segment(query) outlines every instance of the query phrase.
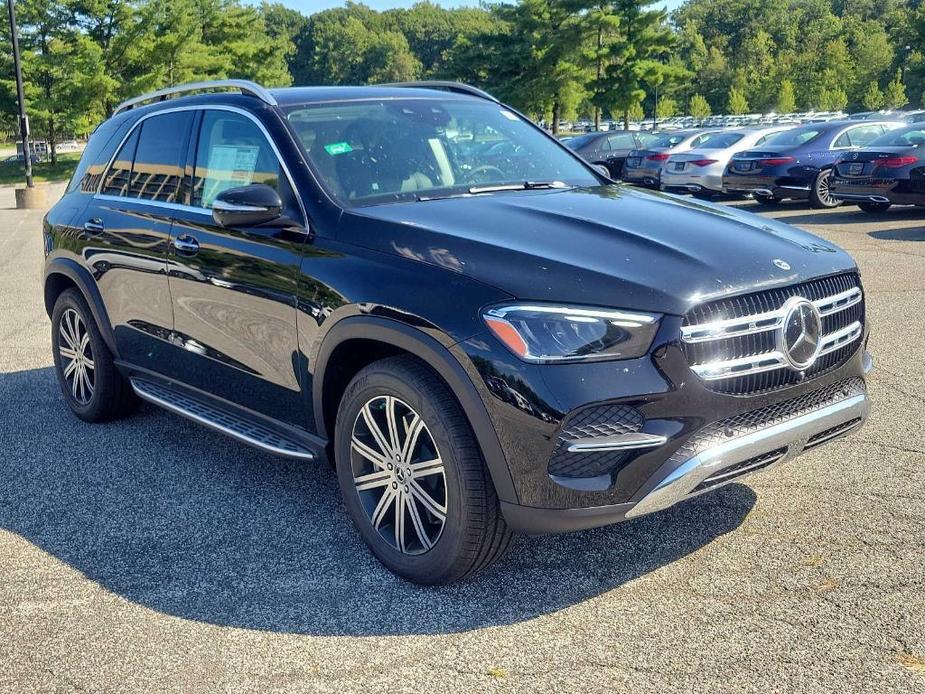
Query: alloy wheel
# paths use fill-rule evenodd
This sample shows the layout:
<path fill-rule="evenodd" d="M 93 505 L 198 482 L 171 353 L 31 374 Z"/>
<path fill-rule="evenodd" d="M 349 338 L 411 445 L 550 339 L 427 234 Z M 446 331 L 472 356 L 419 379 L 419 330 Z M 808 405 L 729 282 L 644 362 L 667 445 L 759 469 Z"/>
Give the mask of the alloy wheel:
<path fill-rule="evenodd" d="M 444 465 L 433 437 L 419 414 L 405 402 L 392 396 L 376 396 L 365 403 L 356 417 L 351 436 L 351 468 L 354 485 L 367 519 L 387 543 L 404 554 L 422 554 L 430 550 L 440 538 L 447 517 L 447 489 Z"/>
<path fill-rule="evenodd" d="M 836 202 L 831 195 L 831 187 L 830 174 L 827 172 L 823 172 L 819 175 L 819 179 L 817 185 L 817 196 L 822 203 L 827 206 L 834 206 Z"/>
<path fill-rule="evenodd" d="M 59 332 L 58 350 L 61 358 L 61 366 L 64 378 L 68 385 L 73 399 L 80 405 L 87 405 L 92 398 L 95 386 L 95 368 L 89 332 L 78 312 L 69 307 L 62 313 L 58 328 Z"/>

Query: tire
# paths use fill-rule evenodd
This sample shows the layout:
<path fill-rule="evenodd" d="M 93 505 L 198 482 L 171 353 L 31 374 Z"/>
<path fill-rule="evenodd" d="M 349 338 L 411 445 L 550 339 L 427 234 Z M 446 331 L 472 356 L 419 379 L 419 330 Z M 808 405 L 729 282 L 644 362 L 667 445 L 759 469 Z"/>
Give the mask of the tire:
<path fill-rule="evenodd" d="M 84 298 L 78 290 L 72 288 L 64 291 L 57 299 L 52 314 L 52 346 L 56 376 L 66 402 L 76 416 L 87 422 L 100 422 L 114 420 L 130 414 L 137 406 L 137 399 L 128 382 L 114 366 L 112 353 L 106 345 Z"/>
<path fill-rule="evenodd" d="M 710 202 L 715 198 L 716 194 L 712 191 L 704 189 L 693 193 L 693 197 L 699 200 Z"/>
<path fill-rule="evenodd" d="M 812 183 L 809 195 L 810 206 L 814 209 L 829 209 L 841 206 L 841 202 L 831 197 L 829 188 L 831 173 L 831 169 L 825 169 L 818 174 Z"/>
<path fill-rule="evenodd" d="M 482 570 L 499 558 L 508 546 L 512 535 L 500 512 L 497 496 L 469 423 L 447 386 L 436 373 L 413 356 L 397 356 L 378 361 L 366 367 L 350 381 L 338 409 L 335 430 L 335 463 L 341 493 L 349 515 L 373 554 L 391 571 L 407 581 L 430 585 L 447 584 Z M 423 424 L 406 455 L 394 452 L 406 444 L 418 421 Z M 401 503 L 401 516 L 395 513 Z"/>
<path fill-rule="evenodd" d="M 869 213 L 879 213 L 889 210 L 892 204 L 888 202 L 859 202 L 858 207 L 863 211 Z"/>
<path fill-rule="evenodd" d="M 770 207 L 778 205 L 782 202 L 781 198 L 771 196 L 753 195 L 753 199 L 758 205 Z"/>

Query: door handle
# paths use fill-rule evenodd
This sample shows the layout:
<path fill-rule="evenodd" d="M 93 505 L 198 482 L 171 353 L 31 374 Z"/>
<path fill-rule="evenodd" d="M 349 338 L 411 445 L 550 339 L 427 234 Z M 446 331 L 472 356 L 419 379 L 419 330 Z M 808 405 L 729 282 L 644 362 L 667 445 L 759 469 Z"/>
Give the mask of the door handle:
<path fill-rule="evenodd" d="M 94 234 L 98 234 L 103 233 L 104 229 L 104 225 L 101 219 L 97 218 L 92 218 L 84 223 L 83 227 L 84 231 Z"/>
<path fill-rule="evenodd" d="M 173 245 L 178 252 L 187 255 L 192 255 L 198 252 L 199 248 L 200 248 L 198 240 L 192 236 L 184 234 L 184 235 L 179 236 L 173 240 Z"/>

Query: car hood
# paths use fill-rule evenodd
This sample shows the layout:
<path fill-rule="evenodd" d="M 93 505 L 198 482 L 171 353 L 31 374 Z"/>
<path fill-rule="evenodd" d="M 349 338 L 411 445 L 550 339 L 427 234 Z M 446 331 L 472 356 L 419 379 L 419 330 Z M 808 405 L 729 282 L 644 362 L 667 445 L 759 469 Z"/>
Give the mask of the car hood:
<path fill-rule="evenodd" d="M 621 185 L 588 188 L 510 192 L 357 208 L 343 215 L 337 239 L 435 265 L 501 289 L 519 299 L 576 303 L 682 314 L 696 304 L 713 298 L 780 286 L 855 268 L 853 259 L 835 245 L 794 227 L 732 208 L 659 193 L 646 193 Z"/>

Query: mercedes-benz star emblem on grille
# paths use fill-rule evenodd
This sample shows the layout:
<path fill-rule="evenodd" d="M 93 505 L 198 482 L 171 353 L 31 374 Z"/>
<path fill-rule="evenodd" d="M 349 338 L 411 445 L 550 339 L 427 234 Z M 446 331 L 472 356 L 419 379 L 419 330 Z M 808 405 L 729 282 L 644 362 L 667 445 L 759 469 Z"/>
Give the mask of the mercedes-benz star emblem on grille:
<path fill-rule="evenodd" d="M 815 305 L 803 297 L 791 297 L 784 306 L 784 319 L 778 330 L 778 341 L 779 349 L 793 369 L 799 371 L 805 370 L 815 362 L 821 347 L 822 327 L 821 315 Z"/>
<path fill-rule="evenodd" d="M 781 259 L 775 259 L 771 262 L 778 268 L 786 271 L 791 269 L 790 264 L 785 261 Z"/>

